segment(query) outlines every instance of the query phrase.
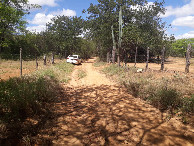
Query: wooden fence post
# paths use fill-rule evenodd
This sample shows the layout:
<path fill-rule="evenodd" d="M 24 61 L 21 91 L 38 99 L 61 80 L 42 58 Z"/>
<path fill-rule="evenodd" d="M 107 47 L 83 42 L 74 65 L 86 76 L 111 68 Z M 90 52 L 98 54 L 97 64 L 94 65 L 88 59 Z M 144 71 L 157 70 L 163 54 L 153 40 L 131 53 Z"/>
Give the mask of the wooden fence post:
<path fill-rule="evenodd" d="M 134 67 L 136 67 L 137 59 L 137 51 L 138 47 L 136 46 L 135 58 L 135 62 Z"/>
<path fill-rule="evenodd" d="M 22 48 L 20 48 L 20 75 L 22 78 Z"/>
<path fill-rule="evenodd" d="M 188 45 L 186 53 L 186 63 L 185 72 L 188 73 L 189 73 L 190 60 L 189 62 L 190 58 L 191 48 L 191 44 L 188 44 Z"/>
<path fill-rule="evenodd" d="M 46 55 L 44 55 L 43 62 L 44 60 L 44 65 L 46 65 Z"/>
<path fill-rule="evenodd" d="M 147 47 L 147 58 L 145 71 L 146 70 L 148 69 L 149 57 L 149 47 Z"/>
<path fill-rule="evenodd" d="M 164 68 L 165 56 L 165 45 L 162 50 L 161 63 L 161 69 L 163 72 Z"/>
<path fill-rule="evenodd" d="M 38 70 L 38 64 L 37 55 L 36 58 L 36 70 Z"/>
<path fill-rule="evenodd" d="M 52 58 L 51 61 L 53 65 L 54 63 L 54 53 L 52 53 Z"/>

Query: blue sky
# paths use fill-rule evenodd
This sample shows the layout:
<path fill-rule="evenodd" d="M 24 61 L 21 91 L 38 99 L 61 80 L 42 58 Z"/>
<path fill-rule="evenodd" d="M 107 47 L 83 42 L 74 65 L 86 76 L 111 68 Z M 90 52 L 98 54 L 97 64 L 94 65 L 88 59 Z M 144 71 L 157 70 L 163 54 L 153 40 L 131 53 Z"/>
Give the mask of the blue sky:
<path fill-rule="evenodd" d="M 96 0 L 29 0 L 29 3 L 38 4 L 42 6 L 42 8 L 40 9 L 35 9 L 31 10 L 31 12 L 26 18 L 29 24 L 28 23 L 27 29 L 33 31 L 39 32 L 45 29 L 45 24 L 50 21 L 53 17 L 57 15 L 74 16 L 81 16 L 85 18 L 87 14 L 82 14 L 82 9 L 87 9 L 90 5 L 90 3 L 96 4 L 99 2 Z M 164 21 L 172 25 L 172 28 L 167 29 L 166 33 L 167 32 L 170 36 L 170 34 L 174 34 L 176 38 L 176 39 L 185 38 L 194 38 L 194 0 L 165 0 L 165 5 L 163 6 L 167 9 L 165 15 L 161 16 L 163 20 Z M 147 0 L 150 2 L 154 2 L 154 0 Z M 161 1 L 163 0 L 158 0 Z"/>

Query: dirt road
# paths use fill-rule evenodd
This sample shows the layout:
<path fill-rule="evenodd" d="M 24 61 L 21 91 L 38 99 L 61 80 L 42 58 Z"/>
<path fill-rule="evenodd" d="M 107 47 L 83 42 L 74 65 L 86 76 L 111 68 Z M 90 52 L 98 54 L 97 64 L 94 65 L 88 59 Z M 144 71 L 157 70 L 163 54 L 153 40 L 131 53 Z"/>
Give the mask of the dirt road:
<path fill-rule="evenodd" d="M 41 139 L 49 140 L 53 145 L 75 145 L 79 146 L 84 145 L 94 145 L 98 146 L 103 145 L 149 145 L 162 145 L 160 146 L 169 145 L 194 145 L 194 128 L 184 125 L 175 119 L 168 120 L 168 118 L 158 110 L 150 105 L 139 99 L 133 97 L 126 92 L 126 90 L 120 87 L 115 83 L 107 78 L 92 66 L 93 59 L 88 62 L 76 67 L 73 73 L 71 82 L 65 87 L 63 95 L 60 97 L 56 106 L 55 116 L 56 116 L 54 120 L 50 121 L 50 128 L 44 129 L 40 135 Z M 86 77 L 79 80 L 77 77 L 77 73 L 80 68 L 87 73 Z"/>

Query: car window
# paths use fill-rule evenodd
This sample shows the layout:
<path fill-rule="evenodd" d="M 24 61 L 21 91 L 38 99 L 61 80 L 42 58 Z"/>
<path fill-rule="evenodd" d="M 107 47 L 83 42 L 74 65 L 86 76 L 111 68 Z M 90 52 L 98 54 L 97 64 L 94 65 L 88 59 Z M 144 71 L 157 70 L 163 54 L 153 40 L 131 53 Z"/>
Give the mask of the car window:
<path fill-rule="evenodd" d="M 73 56 L 74 58 L 78 58 L 78 56 Z"/>

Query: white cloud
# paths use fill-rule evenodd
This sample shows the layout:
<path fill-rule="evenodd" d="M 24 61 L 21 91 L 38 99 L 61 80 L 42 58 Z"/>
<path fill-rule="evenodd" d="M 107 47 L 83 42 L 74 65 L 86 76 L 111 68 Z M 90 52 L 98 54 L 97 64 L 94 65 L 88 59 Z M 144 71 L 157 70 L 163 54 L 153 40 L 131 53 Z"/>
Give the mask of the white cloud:
<path fill-rule="evenodd" d="M 178 39 L 189 38 L 194 38 L 194 31 L 190 31 L 190 32 L 180 35 L 179 35 L 174 38 Z"/>
<path fill-rule="evenodd" d="M 187 17 L 183 17 L 175 18 L 177 19 L 173 20 L 172 25 L 177 26 L 185 26 L 189 27 L 194 28 L 194 16 L 185 16 Z"/>
<path fill-rule="evenodd" d="M 143 6 L 138 5 L 132 6 L 131 7 L 132 10 L 137 10 L 138 12 L 140 8 L 143 7 L 147 8 L 148 10 L 149 6 L 151 6 L 155 4 L 153 2 L 149 2 Z"/>
<path fill-rule="evenodd" d="M 54 18 L 56 16 L 76 16 L 76 12 L 74 10 L 66 9 L 62 9 L 64 10 L 60 10 L 52 12 L 47 15 L 44 13 L 37 13 L 34 17 L 32 21 L 29 21 L 30 24 L 36 25 L 38 26 L 33 26 L 26 28 L 29 30 L 34 32 L 35 29 L 37 33 L 38 32 L 45 30 L 46 26 L 46 23 L 50 23 L 52 18 Z"/>
<path fill-rule="evenodd" d="M 30 21 L 31 24 L 42 25 L 46 25 L 46 23 L 51 22 L 51 19 L 55 16 L 51 14 L 49 14 L 47 15 L 43 13 L 37 13 L 32 21 Z"/>
<path fill-rule="evenodd" d="M 76 12 L 74 10 L 66 9 L 62 8 L 64 9 L 62 10 L 55 11 L 50 14 L 55 15 L 57 15 L 64 16 L 62 15 L 67 16 L 76 16 Z"/>
<path fill-rule="evenodd" d="M 27 31 L 28 30 L 32 32 L 38 33 L 42 31 L 46 30 L 46 25 L 40 25 L 36 26 L 33 26 L 27 27 Z"/>
<path fill-rule="evenodd" d="M 166 9 L 167 9 L 165 15 L 161 15 L 161 17 L 164 17 L 162 18 L 172 16 L 180 17 L 184 16 L 193 15 L 194 13 L 194 0 L 191 0 L 190 3 L 186 4 L 181 7 L 178 7 L 174 8 L 171 6 L 167 6 Z"/>
<path fill-rule="evenodd" d="M 42 6 L 46 5 L 49 6 L 54 7 L 58 5 L 56 2 L 56 0 L 29 0 L 29 3 L 32 4 L 37 4 Z"/>

